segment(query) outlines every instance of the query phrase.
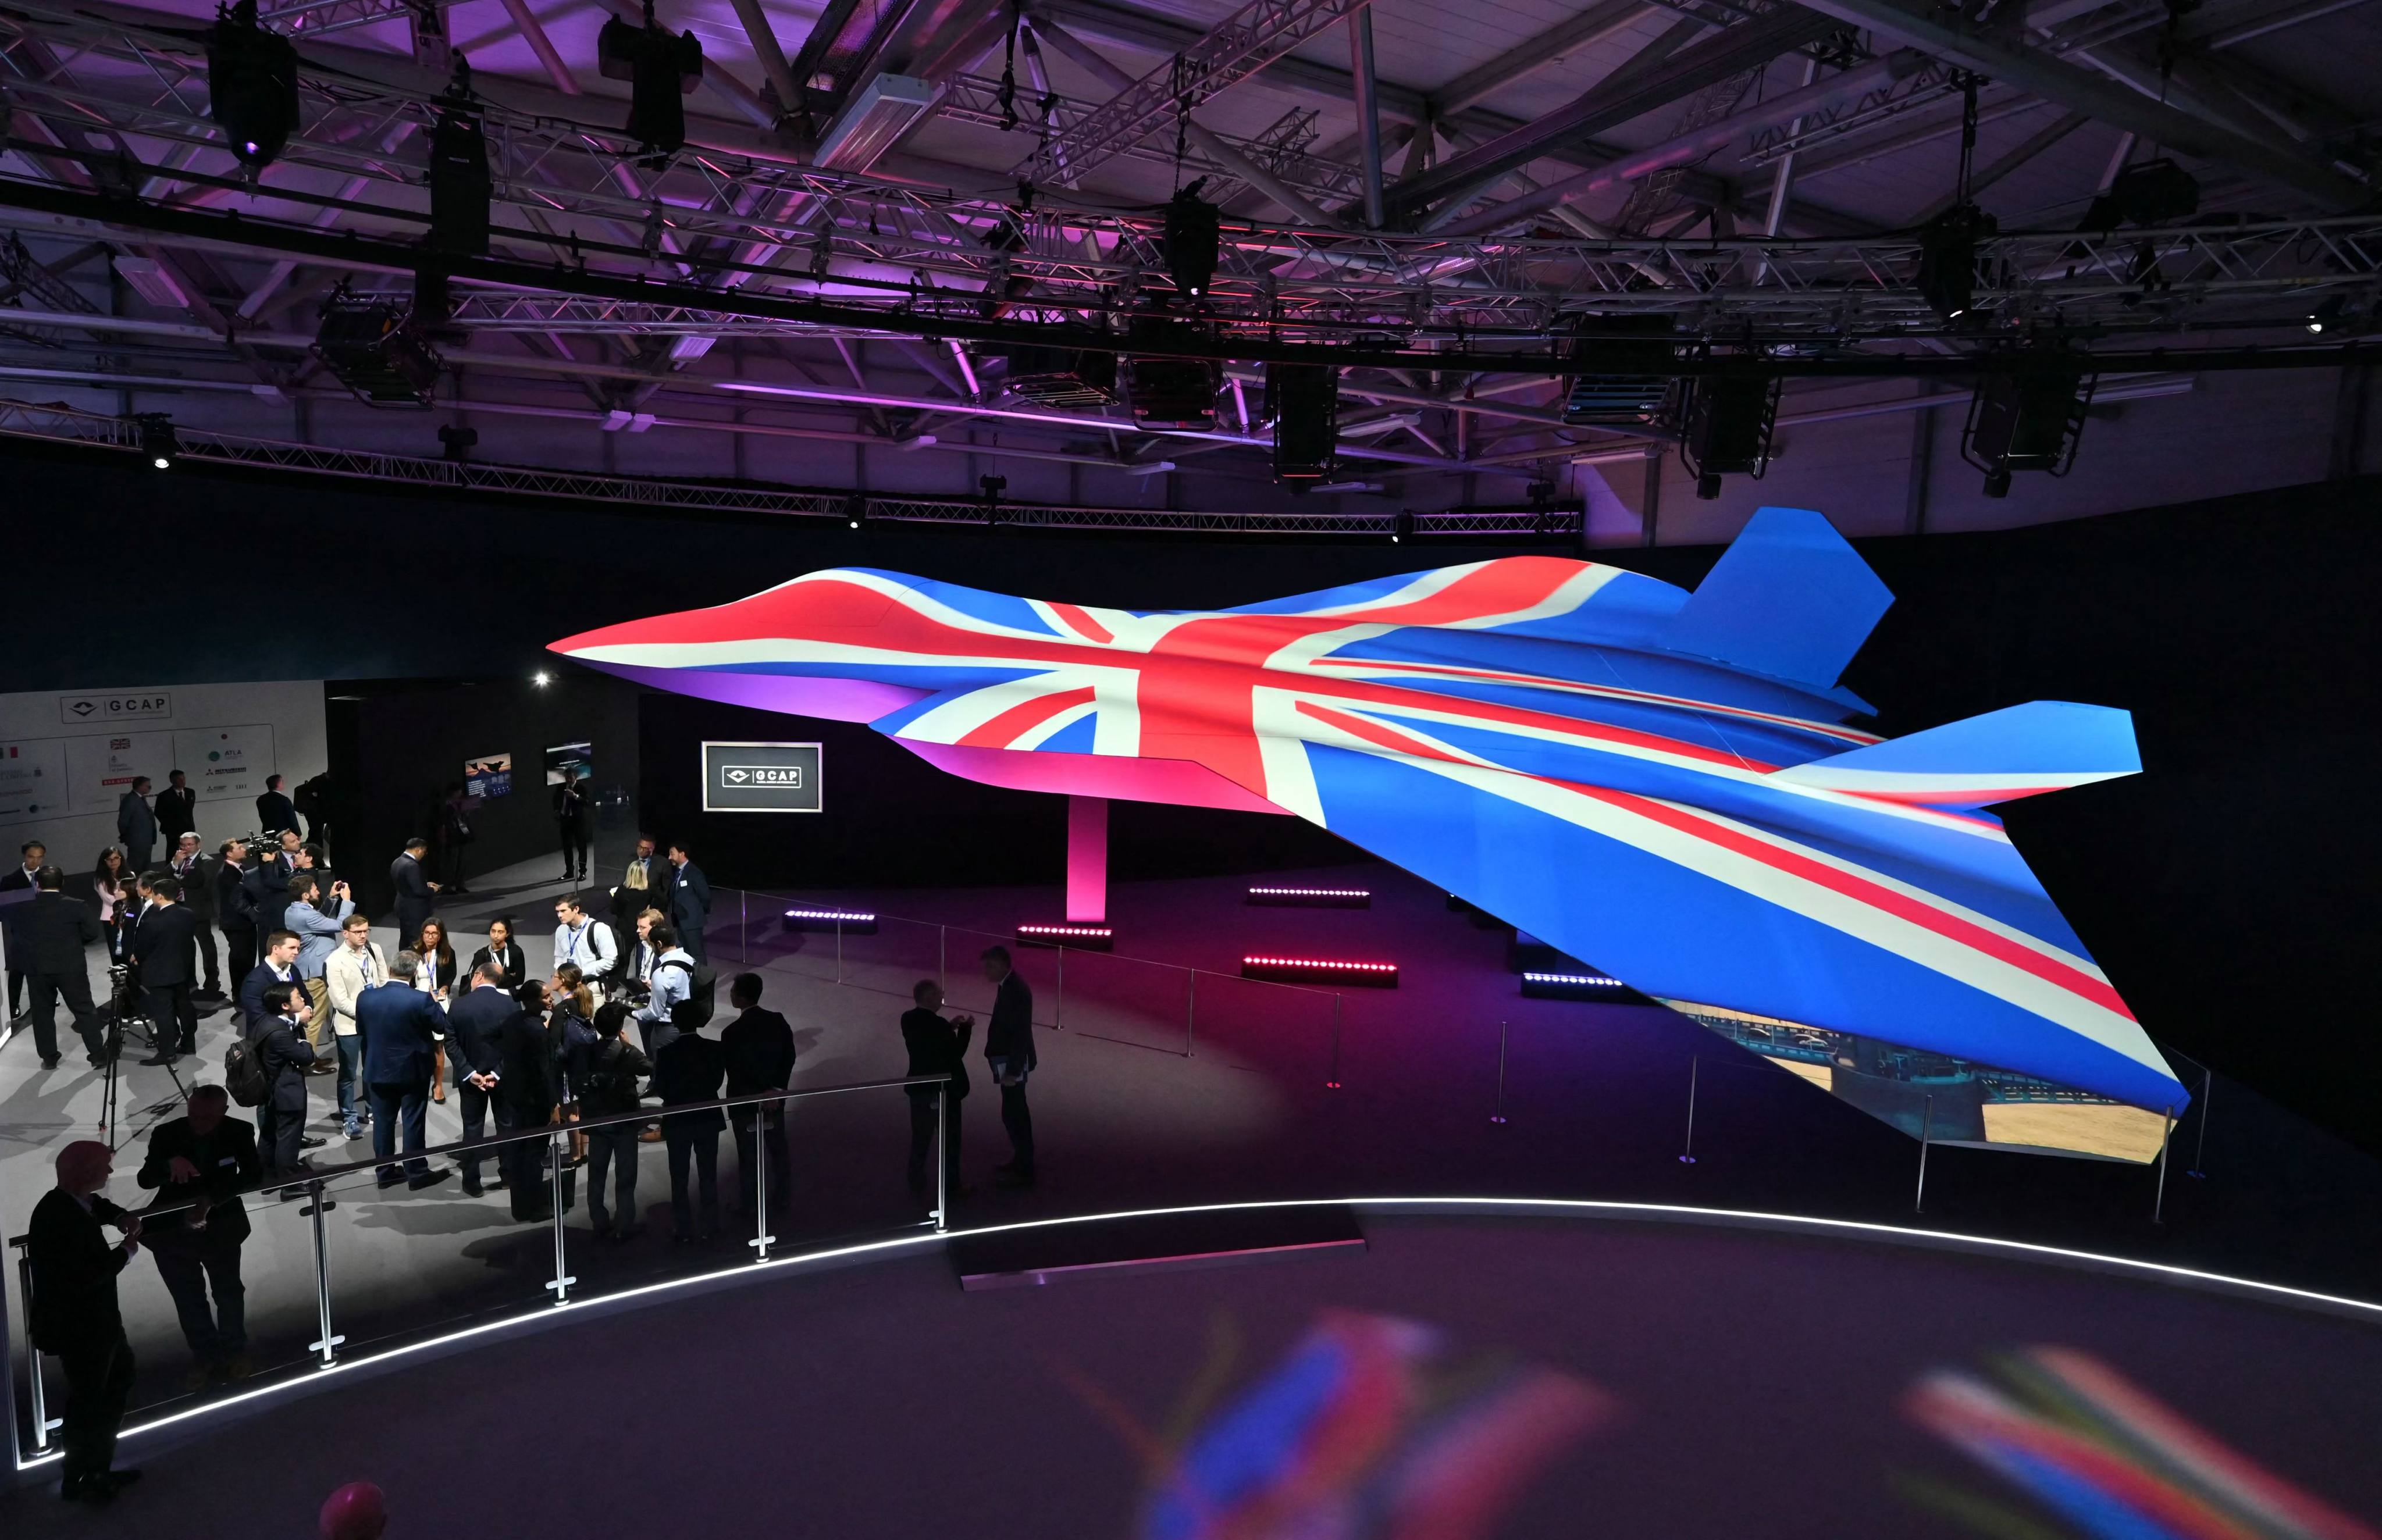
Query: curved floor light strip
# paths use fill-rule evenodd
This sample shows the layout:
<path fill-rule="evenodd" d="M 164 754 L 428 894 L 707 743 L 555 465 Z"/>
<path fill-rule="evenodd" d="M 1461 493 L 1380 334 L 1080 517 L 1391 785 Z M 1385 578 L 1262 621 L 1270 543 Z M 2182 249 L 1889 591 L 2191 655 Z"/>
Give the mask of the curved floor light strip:
<path fill-rule="evenodd" d="M 1484 1216 L 1499 1214 L 1652 1219 L 1844 1235 L 1938 1248 L 2010 1254 L 2269 1300 L 2382 1325 L 2382 1303 L 2182 1266 L 2023 1241 L 1879 1223 L 1755 1211 L 1619 1201 L 1494 1197 L 1407 1197 L 1385 1196 L 1224 1203 L 1115 1211 L 902 1236 L 749 1262 L 684 1277 L 662 1280 L 479 1324 L 325 1367 L 127 1426 L 118 1437 L 135 1437 L 465 1340 L 694 1286 L 752 1277 L 760 1273 L 908 1250 L 970 1237 L 1119 1220 L 1224 1212 L 1343 1205 L 1380 1212 Z M 26 1459 L 17 1450 L 17 1471 L 28 1471 L 60 1461 L 60 1450 Z"/>

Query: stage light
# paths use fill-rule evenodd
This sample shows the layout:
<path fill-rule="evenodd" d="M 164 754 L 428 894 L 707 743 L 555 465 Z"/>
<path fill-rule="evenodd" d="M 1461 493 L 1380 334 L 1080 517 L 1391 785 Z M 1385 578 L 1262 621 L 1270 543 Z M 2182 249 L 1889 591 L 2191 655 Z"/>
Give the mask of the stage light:
<path fill-rule="evenodd" d="M 171 470 L 180 451 L 177 434 L 170 419 L 161 414 L 150 414 L 140 419 L 141 450 L 156 471 Z"/>
<path fill-rule="evenodd" d="M 1178 293 L 1195 300 L 1209 290 L 1221 251 L 1220 226 L 1221 211 L 1197 196 L 1207 181 L 1203 176 L 1177 191 L 1166 206 L 1161 235 L 1161 253 Z"/>
<path fill-rule="evenodd" d="M 436 433 L 448 459 L 458 464 L 465 463 L 471 449 L 476 446 L 479 437 L 476 430 L 470 426 L 441 425 Z"/>
<path fill-rule="evenodd" d="M 209 116 L 224 131 L 236 159 L 252 173 L 278 157 L 299 122 L 298 58 L 294 45 L 286 38 L 260 27 L 256 0 L 241 0 L 227 12 L 220 12 L 207 34 Z"/>
<path fill-rule="evenodd" d="M 428 167 L 430 225 L 426 245 L 433 251 L 450 255 L 484 256 L 488 253 L 492 182 L 485 136 L 477 115 L 455 108 L 442 110 L 432 129 Z"/>
<path fill-rule="evenodd" d="M 1669 315 L 1583 316 L 1576 323 L 1574 338 L 1568 349 L 1571 381 L 1565 398 L 1565 422 L 1569 424 L 1639 428 L 1656 422 L 1674 382 L 1665 371 L 1676 361 L 1675 322 Z"/>
<path fill-rule="evenodd" d="M 878 917 L 875 912 L 802 908 L 784 911 L 781 920 L 782 928 L 791 932 L 818 932 L 840 931 L 845 934 L 874 935 L 878 930 Z"/>
<path fill-rule="evenodd" d="M 1020 400 L 1050 408 L 1097 409 L 1112 404 L 1117 398 L 1117 358 L 1112 354 L 1031 346 L 1013 346 L 1006 348 L 1007 367 L 1001 385 L 1005 393 Z"/>
<path fill-rule="evenodd" d="M 539 671 L 533 676 L 533 683 L 541 689 L 549 686 L 552 681 L 550 674 L 545 671 Z"/>
<path fill-rule="evenodd" d="M 429 406 L 443 364 L 415 320 L 402 312 L 397 302 L 383 296 L 357 296 L 342 288 L 325 299 L 313 351 L 343 385 L 367 404 Z"/>
<path fill-rule="evenodd" d="M 1961 442 L 1962 458 L 1985 473 L 1983 490 L 1990 498 L 2007 496 L 2014 471 L 2028 471 L 2063 476 L 2072 465 L 2095 381 L 2071 361 L 2057 361 L 2020 374 L 1988 374 L 1973 395 Z"/>
<path fill-rule="evenodd" d="M 606 20 L 598 34 L 598 70 L 607 78 L 632 82 L 632 103 L 625 130 L 648 149 L 666 155 L 682 147 L 685 138 L 683 96 L 694 91 L 702 79 L 703 61 L 700 43 L 691 31 L 673 35 L 657 24 L 652 0 L 645 0 L 644 26 L 638 27 L 615 15 Z"/>
<path fill-rule="evenodd" d="M 1760 480 L 1766 469 L 1782 384 L 1778 376 L 1730 375 L 1688 381 L 1681 449 L 1681 460 L 1698 480 L 1697 495 L 1705 501 L 1718 497 L 1724 474 L 1746 474 Z"/>
<path fill-rule="evenodd" d="M 1249 886 L 1245 900 L 1247 905 L 1266 907 L 1304 907 L 1369 909 L 1372 893 L 1367 889 L 1293 886 Z"/>
<path fill-rule="evenodd" d="M 1921 298 L 1948 322 L 1971 317 L 1978 271 L 1978 245 L 1995 232 L 1998 223 L 1971 202 L 1954 206 L 1928 222 L 1919 232 L 1920 253 L 1913 283 Z"/>
<path fill-rule="evenodd" d="M 1336 450 L 1338 369 L 1329 364 L 1291 364 L 1275 362 L 1266 365 L 1262 412 L 1272 423 L 1273 471 L 1277 481 L 1319 483 L 1332 471 Z"/>
<path fill-rule="evenodd" d="M 1298 983 L 1335 983 L 1367 987 L 1397 988 L 1399 974 L 1397 964 L 1360 960 L 1251 955 L 1243 958 L 1240 975 L 1246 978 Z"/>
<path fill-rule="evenodd" d="M 1062 947 L 1105 951 L 1113 949 L 1114 930 L 1108 925 L 1075 923 L 1021 923 L 1015 928 L 1015 938 L 1021 946 Z"/>
<path fill-rule="evenodd" d="M 1411 509 L 1403 509 L 1394 518 L 1390 538 L 1391 544 L 1403 544 L 1405 540 L 1414 534 L 1416 526 L 1415 515 Z"/>
<path fill-rule="evenodd" d="M 1627 987 L 1621 981 L 1599 974 L 1585 973 L 1526 972 L 1521 976 L 1520 992 L 1523 996 L 1536 998 L 1592 998 L 1606 997 Z"/>

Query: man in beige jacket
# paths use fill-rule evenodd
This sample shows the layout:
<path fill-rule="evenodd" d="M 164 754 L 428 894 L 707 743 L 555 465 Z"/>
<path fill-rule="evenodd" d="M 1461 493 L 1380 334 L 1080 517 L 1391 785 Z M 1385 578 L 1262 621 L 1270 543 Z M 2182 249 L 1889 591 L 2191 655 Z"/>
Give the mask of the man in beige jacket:
<path fill-rule="evenodd" d="M 357 1028 L 356 1001 L 362 991 L 390 979 L 389 966 L 383 949 L 370 939 L 370 920 L 360 911 L 346 917 L 339 945 L 325 961 L 324 970 L 337 1051 L 338 1105 L 345 1139 L 362 1138 L 370 1111 L 364 1105 L 361 1071 L 362 1045 Z"/>

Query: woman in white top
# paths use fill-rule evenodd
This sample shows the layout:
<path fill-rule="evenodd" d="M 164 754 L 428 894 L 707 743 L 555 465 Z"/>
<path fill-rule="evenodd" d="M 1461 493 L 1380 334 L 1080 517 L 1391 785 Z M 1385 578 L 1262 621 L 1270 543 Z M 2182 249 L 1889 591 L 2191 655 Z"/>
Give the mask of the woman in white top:
<path fill-rule="evenodd" d="M 415 987 L 433 996 L 443 1010 L 448 1004 L 459 976 L 458 963 L 443 922 L 434 916 L 424 920 L 411 946 L 421 959 Z M 443 1103 L 446 1098 L 446 1058 L 443 1041 L 436 1048 L 432 1094 L 434 1102 Z"/>
<path fill-rule="evenodd" d="M 119 844 L 105 845 L 96 860 L 92 879 L 98 909 L 97 918 L 104 932 L 111 959 L 121 959 L 123 941 L 119 934 L 132 890 L 133 873 L 129 870 L 127 850 Z"/>

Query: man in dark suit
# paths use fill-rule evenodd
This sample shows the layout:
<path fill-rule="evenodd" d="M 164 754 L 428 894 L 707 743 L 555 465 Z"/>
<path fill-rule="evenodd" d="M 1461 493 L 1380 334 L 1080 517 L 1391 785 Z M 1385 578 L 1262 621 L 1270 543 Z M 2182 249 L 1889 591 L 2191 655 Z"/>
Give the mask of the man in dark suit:
<path fill-rule="evenodd" d="M 36 889 L 38 873 L 46 862 L 45 848 L 40 840 L 27 840 L 20 848 L 21 864 L 0 875 L 0 894 L 21 891 L 31 892 Z M 20 1014 L 29 973 L 12 942 L 6 964 L 8 1017 L 12 1020 Z"/>
<path fill-rule="evenodd" d="M 276 774 L 268 776 L 265 791 L 254 800 L 260 829 L 270 837 L 282 830 L 300 831 L 300 823 L 293 802 L 283 791 L 283 776 Z"/>
<path fill-rule="evenodd" d="M 31 901 L 6 910 L 10 961 L 25 969 L 31 983 L 31 1007 L 35 1045 L 44 1068 L 55 1068 L 60 1058 L 55 1033 L 55 1013 L 57 1000 L 63 996 L 93 1068 L 104 1065 L 104 1047 L 89 984 L 87 948 L 102 940 L 103 933 L 86 902 L 62 894 L 63 873 L 57 867 L 45 865 L 39 874 L 39 887 Z"/>
<path fill-rule="evenodd" d="M 302 943 L 293 932 L 278 929 L 265 936 L 264 957 L 243 978 L 237 998 L 237 1024 L 244 1033 L 265 1013 L 264 994 L 275 984 L 299 984 L 296 961 Z"/>
<path fill-rule="evenodd" d="M 516 1009 L 501 1027 L 498 1040 L 499 1075 L 497 1090 L 499 1129 L 522 1132 L 548 1125 L 555 1108 L 552 1051 L 544 1023 L 524 1010 Z M 508 1186 L 511 1215 L 517 1221 L 540 1222 L 553 1218 L 553 1198 L 543 1163 L 551 1141 L 530 1139 L 514 1141 L 500 1147 L 497 1162 Z"/>
<path fill-rule="evenodd" d="M 215 929 L 217 911 L 217 887 L 214 878 L 213 861 L 202 853 L 198 835 L 186 831 L 180 833 L 169 856 L 169 869 L 182 885 L 185 903 L 190 911 L 195 923 L 194 935 L 204 968 L 204 982 L 199 993 L 217 996 L 221 995 L 221 974 Z"/>
<path fill-rule="evenodd" d="M 145 1007 L 157 1035 L 158 1051 L 145 1065 L 171 1065 L 179 1055 L 195 1052 L 196 1010 L 191 996 L 196 971 L 194 941 L 196 923 L 190 909 L 181 902 L 181 884 L 170 875 L 159 875 L 149 884 L 153 901 L 140 917 L 131 949 L 146 997 Z"/>
<path fill-rule="evenodd" d="M 963 1100 L 971 1089 L 964 1058 L 975 1023 L 972 1016 L 942 1017 L 944 992 L 939 982 L 928 978 L 914 985 L 914 1008 L 902 1015 L 901 1028 L 908 1057 L 907 1076 L 949 1075 L 950 1083 L 939 1098 L 934 1086 L 907 1087 L 911 1108 L 911 1142 L 907 1173 L 910 1189 L 922 1200 L 927 1196 L 928 1164 L 934 1143 L 939 1098 L 942 1115 L 942 1159 L 949 1195 L 962 1196 L 960 1155 Z"/>
<path fill-rule="evenodd" d="M 196 1362 L 199 1378 L 216 1381 L 244 1377 L 246 1337 L 239 1250 L 251 1229 L 239 1192 L 263 1179 L 253 1125 L 228 1116 L 229 1099 L 223 1085 L 196 1086 L 187 1097 L 185 1116 L 157 1125 L 136 1179 L 140 1187 L 157 1191 L 151 1209 L 192 1206 L 190 1211 L 143 1220 L 145 1236 Z"/>
<path fill-rule="evenodd" d="M 760 1008 L 762 976 L 750 972 L 738 974 L 731 984 L 730 1000 L 740 1015 L 723 1029 L 719 1040 L 726 1065 L 726 1096 L 732 1097 L 788 1087 L 796 1061 L 796 1047 L 792 1028 L 782 1014 Z M 785 1128 L 785 1104 L 762 1104 L 731 1110 L 739 1160 L 740 1200 L 745 1214 L 756 1213 L 756 1154 L 766 1154 L 772 1191 L 783 1203 L 791 1189 L 791 1174 Z M 756 1152 L 756 1121 L 763 1133 Z"/>
<path fill-rule="evenodd" d="M 708 965 L 704 933 L 712 906 L 711 888 L 703 872 L 692 862 L 687 847 L 676 842 L 669 848 L 669 862 L 674 869 L 668 913 L 681 945 L 697 962 Z"/>
<path fill-rule="evenodd" d="M 389 875 L 395 896 L 399 947 L 410 947 L 419 935 L 422 925 L 435 911 L 435 895 L 442 885 L 429 879 L 424 862 L 429 842 L 418 836 L 407 840 L 402 851 L 390 867 Z"/>
<path fill-rule="evenodd" d="M 491 1110 L 497 1132 L 512 1128 L 510 1105 L 497 1094 L 504 1069 L 501 1045 L 510 1026 L 522 1012 L 505 988 L 502 969 L 492 963 L 474 971 L 463 997 L 451 1003 L 447 1015 L 448 1053 L 459 1087 L 463 1138 L 470 1141 L 483 1138 Z M 472 1154 L 461 1158 L 463 1192 L 481 1196 L 480 1156 Z"/>
<path fill-rule="evenodd" d="M 247 871 L 241 879 L 252 924 L 260 935 L 287 928 L 284 922 L 289 902 L 288 879 L 295 862 L 286 863 L 278 852 L 266 854 L 256 866 Z"/>
<path fill-rule="evenodd" d="M 67 1144 L 56 1158 L 56 1185 L 35 1206 L 28 1230 L 31 1277 L 29 1329 L 34 1347 L 58 1356 L 67 1384 L 61 1496 L 104 1505 L 138 1477 L 139 1472 L 111 1470 L 117 1433 L 134 1381 L 134 1362 L 117 1304 L 117 1277 L 138 1251 L 140 1219 L 99 1195 L 112 1174 L 113 1151 L 93 1140 Z M 101 1229 L 114 1224 L 125 1238 L 111 1245 Z"/>
<path fill-rule="evenodd" d="M 152 782 L 147 776 L 135 777 L 129 789 L 118 801 L 117 823 L 119 842 L 126 848 L 128 867 L 134 873 L 148 871 L 158 837 L 158 822 L 148 800 Z"/>
<path fill-rule="evenodd" d="M 996 1169 L 996 1180 L 1004 1187 L 1031 1188 L 1037 1183 L 1034 1132 L 1026 1097 L 1026 1082 L 1038 1060 L 1034 1044 L 1031 991 L 1014 969 L 1007 948 L 995 945 L 980 953 L 985 978 L 995 985 L 995 1001 L 987 1030 L 985 1054 L 1001 1095 L 1001 1118 L 1013 1150 L 1012 1160 Z"/>
<path fill-rule="evenodd" d="M 285 1179 L 300 1177 L 309 1169 L 301 1153 L 307 1103 L 306 1073 L 316 1058 L 304 1033 L 309 1008 L 306 993 L 300 984 L 275 983 L 264 991 L 264 1011 L 247 1030 L 247 1042 L 267 1081 L 267 1090 L 259 1109 L 261 1155 L 271 1176 Z M 283 1189 L 280 1197 L 289 1202 L 306 1195 L 304 1188 L 293 1184 Z M 325 1197 L 325 1209 L 337 1205 Z"/>
<path fill-rule="evenodd" d="M 225 937 L 224 977 L 234 981 L 244 979 L 256 962 L 258 935 L 255 902 L 246 885 L 248 848 L 242 840 L 226 840 L 219 849 L 216 862 L 210 874 L 215 889 L 217 923 Z"/>
<path fill-rule="evenodd" d="M 563 781 L 553 789 L 552 801 L 564 867 L 562 881 L 585 880 L 588 875 L 591 839 L 589 798 L 585 785 L 581 780 L 576 764 L 565 768 Z"/>
<path fill-rule="evenodd" d="M 178 768 L 169 773 L 169 786 L 156 795 L 154 812 L 159 832 L 169 855 L 176 848 L 181 836 L 195 831 L 195 791 L 188 786 L 185 773 Z"/>
<path fill-rule="evenodd" d="M 612 891 L 612 914 L 622 926 L 632 924 L 637 914 L 649 907 L 668 914 L 672 868 L 657 851 L 654 837 L 641 834 L 620 886 Z"/>
<path fill-rule="evenodd" d="M 415 987 L 420 963 L 415 954 L 402 950 L 391 965 L 388 981 L 358 993 L 355 1010 L 357 1032 L 362 1042 L 362 1074 L 371 1112 L 374 1146 L 380 1187 L 394 1186 L 401 1175 L 395 1158 L 400 1125 L 406 1156 L 402 1177 L 416 1191 L 445 1181 L 449 1171 L 432 1173 L 421 1153 L 425 1147 L 425 1121 L 436 1047 L 447 1020 L 431 996 Z"/>
<path fill-rule="evenodd" d="M 726 1122 L 720 1110 L 714 1108 L 666 1116 L 663 1122 L 671 1178 L 674 1239 L 681 1243 L 714 1240 L 719 1226 L 717 1167 L 718 1134 Z M 653 1082 L 666 1106 L 720 1099 L 727 1065 L 720 1043 L 694 1030 L 680 1030 L 655 1052 Z M 699 1179 L 701 1219 L 697 1232 L 688 1190 L 691 1161 Z"/>

